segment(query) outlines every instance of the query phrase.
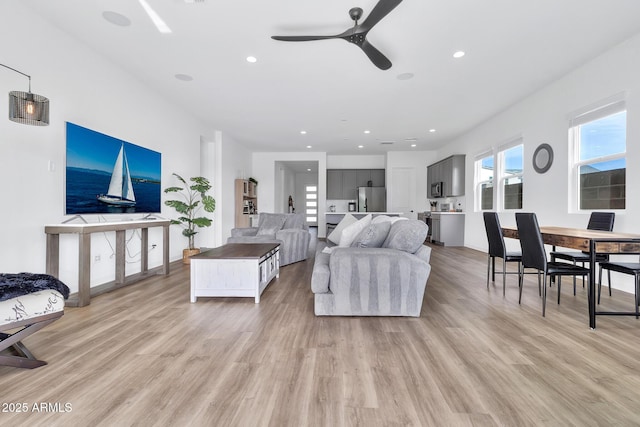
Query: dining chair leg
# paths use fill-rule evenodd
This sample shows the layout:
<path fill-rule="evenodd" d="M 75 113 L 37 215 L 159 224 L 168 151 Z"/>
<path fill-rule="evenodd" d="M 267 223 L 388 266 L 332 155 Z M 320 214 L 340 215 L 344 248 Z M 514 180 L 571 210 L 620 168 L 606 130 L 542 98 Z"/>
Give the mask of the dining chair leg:
<path fill-rule="evenodd" d="M 599 270 L 598 287 L 597 304 L 600 304 L 601 295 L 602 277 L 602 267 L 600 267 Z"/>
<path fill-rule="evenodd" d="M 487 264 L 487 290 L 489 290 L 489 279 L 490 275 L 491 257 L 492 259 L 491 255 L 488 255 Z"/>
<path fill-rule="evenodd" d="M 505 296 L 506 280 L 506 261 L 503 257 L 502 267 L 503 283 L 503 297 Z"/>
<path fill-rule="evenodd" d="M 576 293 L 576 277 L 574 274 L 573 279 L 573 294 L 575 297 Z M 574 260 L 573 265 L 576 266 L 576 261 L 575 262 Z M 582 263 L 583 265 L 585 264 L 583 263 Z"/>
<path fill-rule="evenodd" d="M 557 299 L 557 303 L 560 304 L 561 288 L 561 280 L 562 276 L 557 276 L 557 294 L 558 292 Z M 575 277 L 574 275 L 574 279 L 575 281 Z"/>
<path fill-rule="evenodd" d="M 636 319 L 638 319 L 640 314 L 639 311 L 639 307 L 640 303 L 638 299 L 638 295 L 640 294 L 640 278 L 638 274 L 636 274 L 635 277 L 635 289 L 634 293 L 635 305 L 635 315 Z"/>
<path fill-rule="evenodd" d="M 611 270 L 608 270 L 608 282 L 609 294 L 610 298 L 612 296 L 611 289 Z"/>
<path fill-rule="evenodd" d="M 540 297 L 542 296 L 541 283 L 541 275 L 540 271 L 537 272 L 538 280 L 539 295 Z M 546 287 L 546 282 L 545 285 Z"/>
<path fill-rule="evenodd" d="M 524 267 L 521 275 L 520 273 L 518 278 L 519 294 L 519 304 L 521 304 L 521 300 L 523 284 L 524 274 Z M 519 270 L 520 272 L 520 269 Z"/>
<path fill-rule="evenodd" d="M 543 281 L 544 281 L 542 301 L 542 316 L 545 317 L 546 307 L 546 300 L 547 288 L 546 284 L 547 278 L 547 273 L 543 271 Z M 550 282 L 551 281 L 551 277 L 550 276 L 549 281 Z M 558 284 L 560 278 L 558 276 Z"/>

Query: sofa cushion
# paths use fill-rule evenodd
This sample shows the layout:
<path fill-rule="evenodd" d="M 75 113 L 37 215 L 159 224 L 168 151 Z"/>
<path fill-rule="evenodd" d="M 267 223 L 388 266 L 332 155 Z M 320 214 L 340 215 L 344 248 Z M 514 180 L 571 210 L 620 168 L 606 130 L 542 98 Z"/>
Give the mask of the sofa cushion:
<path fill-rule="evenodd" d="M 387 237 L 382 246 L 384 248 L 396 249 L 414 254 L 423 244 L 427 236 L 428 228 L 425 222 L 414 220 L 403 220 L 401 221 L 397 221 L 392 224 Z"/>
<path fill-rule="evenodd" d="M 346 214 L 336 227 L 326 238 L 335 244 L 339 244 L 341 235 L 343 230 L 348 226 L 356 222 L 357 222 L 357 218 L 356 218 L 351 214 Z"/>
<path fill-rule="evenodd" d="M 284 214 L 280 214 L 260 213 L 259 226 L 256 235 L 261 236 L 267 235 L 275 237 L 275 233 L 283 228 L 286 218 Z"/>
<path fill-rule="evenodd" d="M 343 247 L 349 247 L 358 234 L 371 223 L 371 214 L 368 214 L 354 223 L 346 227 L 342 232 L 338 246 Z"/>
<path fill-rule="evenodd" d="M 375 223 L 372 223 L 361 231 L 351 244 L 352 247 L 371 248 L 378 248 L 382 246 L 388 234 L 391 227 L 391 222 L 387 221 Z"/>

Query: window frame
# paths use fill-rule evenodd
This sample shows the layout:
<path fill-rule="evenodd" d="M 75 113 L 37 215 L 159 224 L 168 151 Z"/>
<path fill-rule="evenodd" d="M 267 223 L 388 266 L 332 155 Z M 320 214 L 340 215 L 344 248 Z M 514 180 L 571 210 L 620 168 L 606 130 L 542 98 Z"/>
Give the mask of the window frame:
<path fill-rule="evenodd" d="M 474 188 L 475 196 L 475 211 L 477 212 L 490 211 L 494 209 L 495 205 L 495 189 L 496 167 L 495 154 L 492 149 L 491 151 L 485 151 L 475 156 L 475 184 Z M 482 209 L 482 186 L 485 184 L 491 184 L 494 189 L 492 200 L 492 205 L 490 209 Z M 493 174 L 491 178 L 487 180 L 481 180 L 482 168 L 482 164 L 483 160 L 490 157 L 493 158 Z"/>
<path fill-rule="evenodd" d="M 475 156 L 475 168 L 474 207 L 476 212 L 492 211 L 501 212 L 512 212 L 522 210 L 522 208 L 504 208 L 505 196 L 504 186 L 507 179 L 519 177 L 523 183 L 523 200 L 524 198 L 524 138 L 521 136 L 516 136 L 488 151 L 481 152 Z M 523 157 L 522 172 L 518 174 L 506 174 L 505 167 L 505 152 L 518 146 L 522 146 Z M 493 184 L 493 197 L 491 209 L 482 209 L 481 190 L 482 184 Z M 481 181 L 482 161 L 489 157 L 493 157 L 494 171 L 492 179 Z"/>
<path fill-rule="evenodd" d="M 626 212 L 628 199 L 625 193 L 625 208 L 606 208 L 584 209 L 580 208 L 581 203 L 580 168 L 586 165 L 614 160 L 625 159 L 625 175 L 628 168 L 627 162 L 628 158 L 628 145 L 627 141 L 628 121 L 628 112 L 624 95 L 619 94 L 599 103 L 586 107 L 579 111 L 571 114 L 569 120 L 568 138 L 569 152 L 569 172 L 569 212 L 574 213 L 588 213 L 599 210 L 613 210 L 617 212 Z M 625 143 L 624 152 L 597 157 L 593 157 L 585 160 L 580 160 L 580 126 L 597 121 L 624 111 L 627 115 L 625 119 Z"/>

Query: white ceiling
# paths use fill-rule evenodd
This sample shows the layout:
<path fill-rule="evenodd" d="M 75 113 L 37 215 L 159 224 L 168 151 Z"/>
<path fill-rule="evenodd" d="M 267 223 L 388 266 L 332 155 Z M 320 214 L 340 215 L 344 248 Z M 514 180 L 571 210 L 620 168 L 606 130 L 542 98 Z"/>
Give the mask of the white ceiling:
<path fill-rule="evenodd" d="M 377 69 L 357 46 L 338 40 L 290 43 L 271 40 L 270 35 L 330 35 L 339 33 L 353 25 L 347 11 L 355 5 L 364 9 L 364 19 L 378 0 L 194 0 L 147 0 L 172 30 L 171 34 L 159 34 L 137 0 L 13 0 L 27 4 L 35 13 L 96 50 L 180 106 L 253 149 L 261 151 L 305 151 L 307 145 L 330 154 L 376 154 L 391 150 L 435 149 L 620 42 L 640 31 L 640 0 L 405 0 L 369 33 L 368 40 L 389 58 L 394 65 L 387 71 Z M 104 11 L 116 12 L 130 18 L 131 26 L 123 27 L 108 23 L 102 16 Z M 189 74 L 194 80 L 186 83 L 173 77 L 177 74 Z M 457 49 L 467 52 L 461 60 L 451 57 Z M 398 80 L 398 74 L 414 73 L 412 80 Z M 259 60 L 252 65 L 244 59 L 251 54 Z M 416 148 L 409 147 L 414 137 Z"/>

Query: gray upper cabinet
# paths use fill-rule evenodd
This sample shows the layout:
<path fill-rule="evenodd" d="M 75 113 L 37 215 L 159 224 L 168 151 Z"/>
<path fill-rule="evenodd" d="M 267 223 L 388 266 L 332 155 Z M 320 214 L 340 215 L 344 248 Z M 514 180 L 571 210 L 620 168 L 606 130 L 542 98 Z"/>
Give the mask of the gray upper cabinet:
<path fill-rule="evenodd" d="M 373 187 L 385 187 L 385 169 L 327 169 L 327 199 L 332 200 L 357 200 L 357 187 L 367 187 L 370 181 Z"/>
<path fill-rule="evenodd" d="M 368 169 L 357 169 L 356 172 L 357 179 L 356 181 L 357 187 L 363 187 L 368 186 L 368 182 L 371 181 L 371 171 Z"/>
<path fill-rule="evenodd" d="M 327 199 L 342 199 L 342 170 L 327 170 Z"/>
<path fill-rule="evenodd" d="M 352 200 L 357 199 L 357 189 L 356 191 L 357 175 L 356 170 L 343 170 L 342 181 L 342 195 L 340 199 Z"/>
<path fill-rule="evenodd" d="M 453 197 L 465 195 L 465 155 L 453 155 L 429 166 L 427 172 L 427 178 L 428 182 L 427 189 L 427 195 L 430 199 L 430 191 L 432 183 L 443 182 L 443 187 L 444 197 Z"/>
<path fill-rule="evenodd" d="M 385 187 L 385 169 L 371 169 L 370 172 L 371 172 L 371 176 L 372 186 L 377 187 Z"/>

